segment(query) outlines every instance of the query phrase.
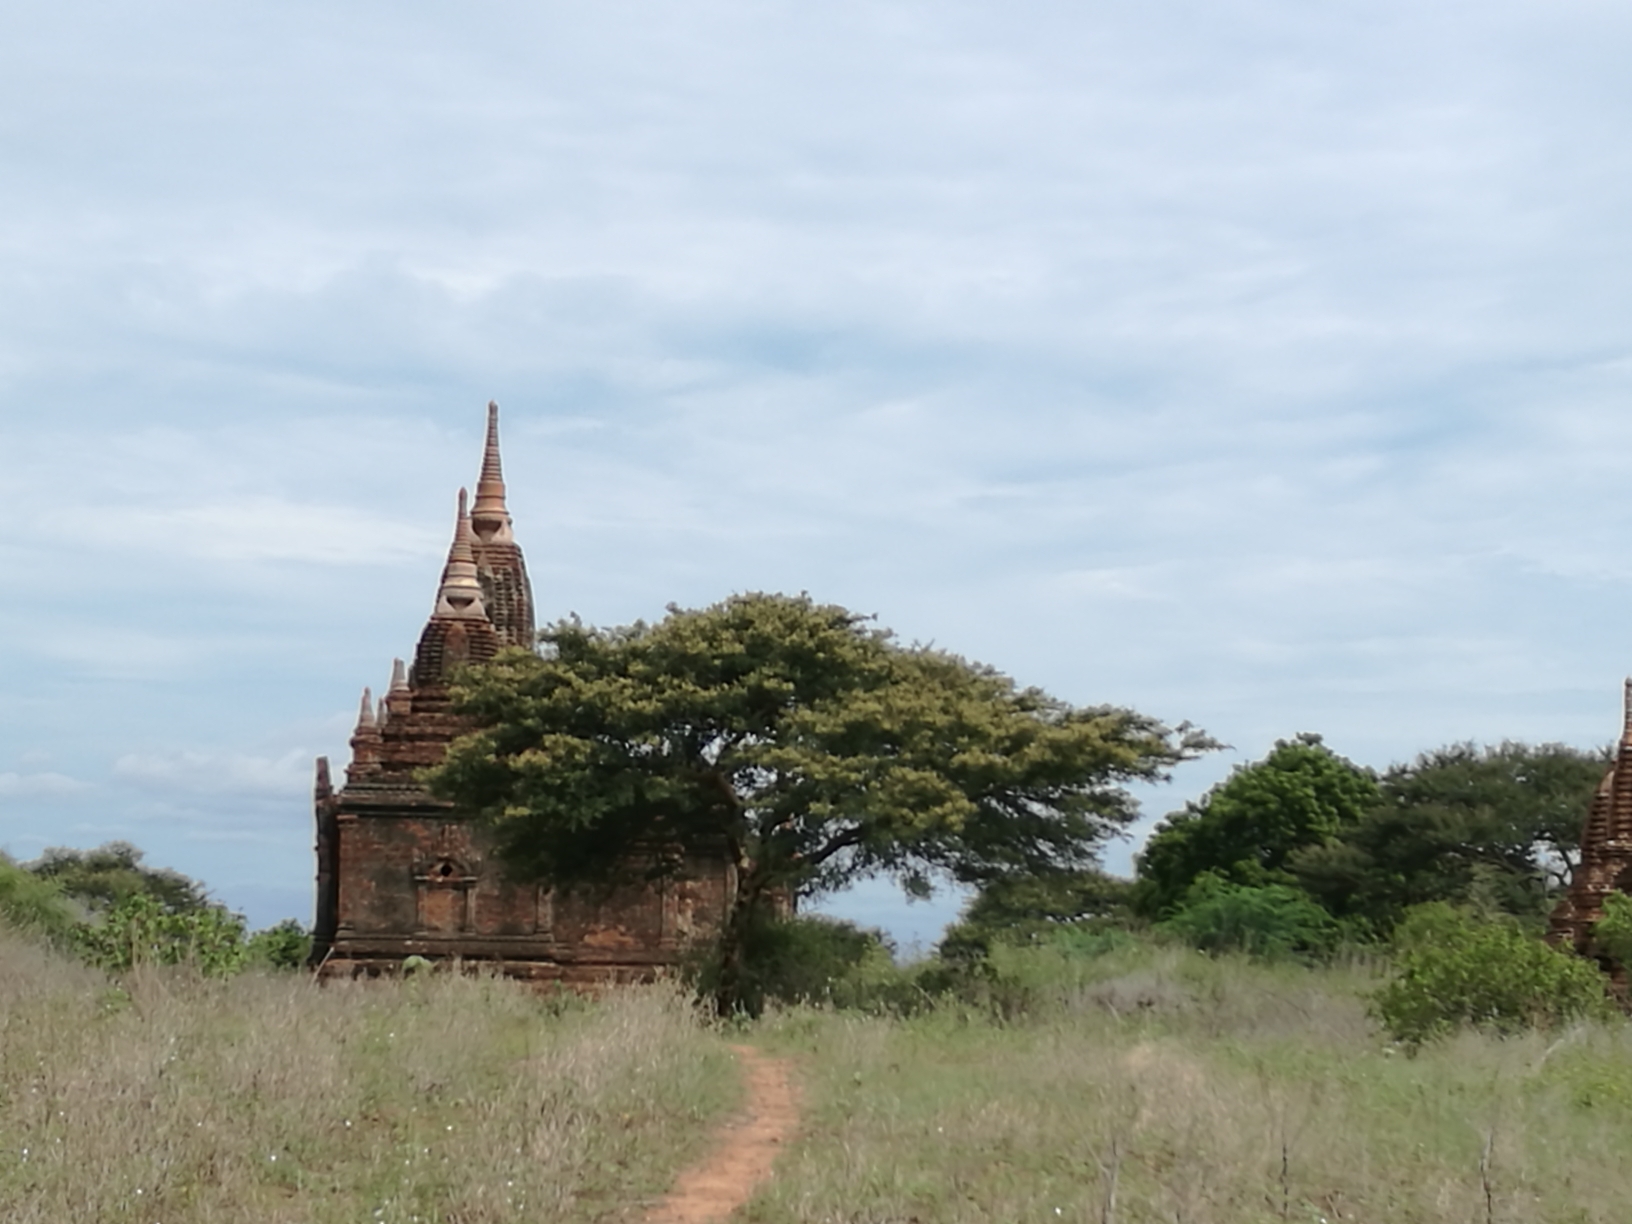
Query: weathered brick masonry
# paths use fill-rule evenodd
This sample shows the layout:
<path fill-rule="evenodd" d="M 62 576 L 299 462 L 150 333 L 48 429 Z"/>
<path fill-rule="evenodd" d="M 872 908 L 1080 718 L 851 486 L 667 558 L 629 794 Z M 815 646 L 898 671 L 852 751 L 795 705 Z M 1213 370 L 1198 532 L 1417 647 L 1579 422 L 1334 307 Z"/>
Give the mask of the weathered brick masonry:
<path fill-rule="evenodd" d="M 468 509 L 461 489 L 453 542 L 430 618 L 419 640 L 411 669 L 396 660 L 387 694 L 377 703 L 365 688 L 344 785 L 335 791 L 325 757 L 316 762 L 317 901 L 312 962 L 326 976 L 393 971 L 410 955 L 497 962 L 510 975 L 585 984 L 642 978 L 678 961 L 695 941 L 716 932 L 734 887 L 733 869 L 722 859 L 695 858 L 678 878 L 650 885 L 563 891 L 511 880 L 492 856 L 485 832 L 419 785 L 415 772 L 441 760 L 448 744 L 467 727 L 451 709 L 447 677 L 458 664 L 489 659 L 502 647 L 533 644 L 534 618 L 531 588 L 506 503 L 498 439 L 496 405 L 489 405 L 486 444 L 474 504 Z"/>
<path fill-rule="evenodd" d="M 1610 969 L 1618 992 L 1624 996 L 1628 985 L 1626 967 L 1612 964 L 1593 946 L 1592 927 L 1602 916 L 1604 899 L 1613 892 L 1632 892 L 1632 680 L 1626 681 L 1623 730 L 1614 761 L 1605 774 L 1591 802 L 1581 838 L 1580 861 L 1573 874 L 1569 889 L 1551 914 L 1549 940 L 1585 955 L 1598 957 Z"/>

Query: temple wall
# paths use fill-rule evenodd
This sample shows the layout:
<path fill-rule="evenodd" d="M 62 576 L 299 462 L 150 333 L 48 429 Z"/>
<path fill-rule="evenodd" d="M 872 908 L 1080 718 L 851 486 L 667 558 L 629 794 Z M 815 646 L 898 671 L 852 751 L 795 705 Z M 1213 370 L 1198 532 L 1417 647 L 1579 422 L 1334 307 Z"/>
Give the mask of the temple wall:
<path fill-rule="evenodd" d="M 717 935 L 732 894 L 733 874 L 723 858 L 693 858 L 677 876 L 651 882 L 587 885 L 558 890 L 512 880 L 490 854 L 481 828 L 457 819 L 410 815 L 340 813 L 337 819 L 338 922 L 325 973 L 356 972 L 360 966 L 390 968 L 409 955 L 496 961 L 521 976 L 623 981 L 681 961 L 692 947 Z"/>

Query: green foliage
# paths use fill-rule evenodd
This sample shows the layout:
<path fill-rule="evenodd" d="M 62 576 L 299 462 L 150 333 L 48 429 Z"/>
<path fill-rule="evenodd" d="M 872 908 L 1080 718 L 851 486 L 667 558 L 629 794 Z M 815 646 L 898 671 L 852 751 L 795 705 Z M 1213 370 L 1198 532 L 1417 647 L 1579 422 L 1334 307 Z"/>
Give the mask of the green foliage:
<path fill-rule="evenodd" d="M 849 1009 L 876 1010 L 888 1007 L 892 998 L 906 989 L 904 974 L 895 966 L 891 945 L 879 931 L 859 928 L 845 921 L 819 916 L 759 919 L 750 926 L 744 949 L 740 1009 L 757 1017 L 767 1004 L 814 1004 Z M 720 969 L 717 953 L 705 961 L 698 976 L 699 991 L 714 994 Z"/>
<path fill-rule="evenodd" d="M 1245 887 L 1297 884 L 1288 862 L 1298 850 L 1327 842 L 1355 823 L 1379 798 L 1374 775 L 1332 752 L 1317 735 L 1307 733 L 1278 743 L 1263 760 L 1240 768 L 1182 812 L 1171 814 L 1150 838 L 1138 860 L 1139 885 L 1134 898 L 1140 911 L 1155 918 L 1181 905 L 1193 882 L 1206 873 Z"/>
<path fill-rule="evenodd" d="M 1582 1016 L 1603 1014 L 1608 1007 L 1604 977 L 1591 962 L 1555 948 L 1527 934 L 1510 920 L 1480 918 L 1439 901 L 1412 908 L 1394 933 L 1395 977 L 1371 996 L 1371 1010 L 1394 1040 L 1415 1046 L 1466 1025 L 1505 1033 L 1531 1027 L 1550 1027 Z"/>
<path fill-rule="evenodd" d="M 29 935 L 42 936 L 51 940 L 67 939 L 74 923 L 73 910 L 54 883 L 38 878 L 0 852 L 0 924 Z"/>
<path fill-rule="evenodd" d="M 1624 967 L 1632 966 L 1632 896 L 1615 891 L 1604 898 L 1601 917 L 1592 928 L 1592 940 L 1596 947 Z"/>
<path fill-rule="evenodd" d="M 1453 745 L 1420 755 L 1412 764 L 1391 768 L 1380 781 L 1380 801 L 1333 838 L 1298 851 L 1289 864 L 1300 885 L 1335 914 L 1365 923 L 1381 933 L 1390 930 L 1409 906 L 1437 900 L 1518 916 L 1538 926 L 1553 902 L 1548 886 L 1566 883 L 1578 855 L 1577 843 L 1590 799 L 1605 770 L 1605 755 L 1554 744 L 1535 746 L 1506 741 L 1498 746 Z"/>
<path fill-rule="evenodd" d="M 687 853 L 724 854 L 737 866 L 738 894 L 721 939 L 718 1005 L 737 1006 L 744 940 L 777 890 L 803 897 L 883 873 L 920 896 L 938 873 L 964 880 L 1092 866 L 1099 847 L 1137 813 L 1124 783 L 1163 777 L 1170 766 L 1213 746 L 1203 735 L 1116 707 L 1075 708 L 978 664 L 933 649 L 901 646 L 856 614 L 802 597 L 754 594 L 691 612 L 673 608 L 662 623 L 601 630 L 566 620 L 542 632 L 543 655 L 510 650 L 455 684 L 455 708 L 481 728 L 453 743 L 442 766 L 427 773 L 431 789 L 490 822 L 501 854 L 520 873 L 563 885 L 631 869 L 630 847 L 645 847 L 640 863 L 650 875 L 680 871 Z"/>
<path fill-rule="evenodd" d="M 989 1015 L 1008 1021 L 1039 1017 L 1083 1005 L 1101 983 L 1131 965 L 1146 963 L 1155 948 L 1151 940 L 1120 927 L 1092 922 L 1064 924 L 1042 932 L 1026 943 L 996 938 L 980 957 L 940 958 L 914 968 L 919 1007 Z"/>
<path fill-rule="evenodd" d="M 143 892 L 126 897 L 95 923 L 81 924 L 75 931 L 75 943 L 83 960 L 109 972 L 124 973 L 140 966 L 187 964 L 207 976 L 226 976 L 243 968 L 247 957 L 243 919 L 219 906 L 173 914 L 156 898 Z"/>
<path fill-rule="evenodd" d="M 246 961 L 250 964 L 281 970 L 301 969 L 309 955 L 311 946 L 311 933 L 296 919 L 287 919 L 282 922 L 251 934 L 245 944 Z"/>
<path fill-rule="evenodd" d="M 938 948 L 938 955 L 947 960 L 969 960 L 986 955 L 994 942 L 1025 944 L 1048 939 L 1061 930 L 1079 930 L 1085 937 L 1091 929 L 1120 927 L 1126 923 L 1132 884 L 1094 869 L 999 877 L 983 883 L 956 923 L 949 927 Z"/>
<path fill-rule="evenodd" d="M 1183 904 L 1155 929 L 1178 938 L 1207 953 L 1236 952 L 1271 959 L 1293 955 L 1320 956 L 1330 953 L 1339 937 L 1338 927 L 1329 914 L 1299 889 L 1277 884 L 1254 887 L 1235 884 L 1209 872 L 1197 879 L 1186 893 Z"/>
<path fill-rule="evenodd" d="M 149 867 L 143 864 L 144 853 L 126 841 L 113 841 L 88 851 L 58 847 L 48 848 L 37 861 L 27 864 L 27 870 L 40 879 L 51 881 L 63 894 L 95 914 L 114 909 L 129 898 L 140 894 L 154 899 L 165 913 L 174 914 L 201 911 L 212 907 L 203 885 L 175 870 Z"/>

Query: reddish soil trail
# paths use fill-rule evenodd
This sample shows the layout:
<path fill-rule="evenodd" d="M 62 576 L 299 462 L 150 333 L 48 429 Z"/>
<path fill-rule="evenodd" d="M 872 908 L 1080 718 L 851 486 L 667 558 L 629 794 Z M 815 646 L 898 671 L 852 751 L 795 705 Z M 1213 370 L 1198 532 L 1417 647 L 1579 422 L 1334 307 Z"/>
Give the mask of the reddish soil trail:
<path fill-rule="evenodd" d="M 799 1118 L 799 1098 L 788 1060 L 769 1057 L 750 1047 L 738 1045 L 732 1047 L 748 1078 L 744 1113 L 723 1127 L 711 1152 L 702 1162 L 681 1174 L 673 1191 L 645 1215 L 645 1224 L 709 1224 L 725 1220 L 748 1199 L 756 1187 L 768 1177 L 784 1143 L 796 1130 Z"/>

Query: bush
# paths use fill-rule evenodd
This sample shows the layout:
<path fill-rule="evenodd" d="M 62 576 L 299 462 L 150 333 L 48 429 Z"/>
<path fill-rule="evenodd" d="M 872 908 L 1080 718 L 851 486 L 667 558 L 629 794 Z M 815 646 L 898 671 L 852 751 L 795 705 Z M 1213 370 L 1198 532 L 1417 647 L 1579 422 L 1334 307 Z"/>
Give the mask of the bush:
<path fill-rule="evenodd" d="M 95 924 L 83 924 L 75 929 L 74 940 L 83 960 L 109 972 L 126 972 L 138 966 L 188 964 L 207 976 L 226 976 L 243 968 L 247 957 L 243 918 L 218 906 L 184 913 L 169 913 L 161 902 L 150 894 L 139 893 L 126 897 Z"/>
<path fill-rule="evenodd" d="M 816 916 L 780 919 L 766 917 L 752 926 L 743 948 L 742 1004 L 748 1015 L 759 1015 L 768 1002 L 825 1004 L 843 1008 L 892 1009 L 892 996 L 913 991 L 909 975 L 895 966 L 892 948 L 881 933 L 856 927 L 853 923 Z M 712 993 L 718 966 L 712 959 L 701 966 L 696 987 L 701 994 Z"/>
<path fill-rule="evenodd" d="M 1205 873 L 1187 890 L 1182 907 L 1155 928 L 1206 952 L 1239 952 L 1270 959 L 1292 955 L 1319 956 L 1329 954 L 1337 942 L 1339 928 L 1329 914 L 1302 891 L 1286 885 L 1247 886 L 1231 883 L 1211 873 Z"/>
<path fill-rule="evenodd" d="M 1085 991 L 1131 964 L 1143 963 L 1154 950 L 1148 941 L 1123 928 L 1094 921 L 1057 925 L 1025 941 L 993 940 L 982 955 L 967 955 L 962 948 L 912 968 L 916 996 L 914 1007 L 942 1004 L 974 1010 L 1005 1021 L 1057 1013 L 1080 1005 Z"/>
<path fill-rule="evenodd" d="M 1624 967 L 1632 966 L 1632 896 L 1617 892 L 1606 895 L 1602 908 L 1602 916 L 1592 929 L 1593 942 L 1599 950 Z"/>
<path fill-rule="evenodd" d="M 1415 1046 L 1466 1025 L 1507 1033 L 1531 1027 L 1550 1027 L 1579 1017 L 1608 1014 L 1605 978 L 1593 963 L 1535 939 L 1508 919 L 1478 919 L 1441 901 L 1409 909 L 1394 938 L 1396 977 L 1370 997 L 1370 1009 L 1395 1041 Z"/>
<path fill-rule="evenodd" d="M 246 944 L 246 953 L 249 963 L 281 970 L 291 970 L 301 968 L 307 960 L 311 947 L 311 935 L 301 923 L 294 919 L 287 919 L 280 923 L 250 935 Z"/>
<path fill-rule="evenodd" d="M 67 939 L 74 925 L 75 915 L 71 905 L 52 882 L 37 877 L 0 853 L 0 922 L 27 935 L 42 936 L 53 941 Z"/>
<path fill-rule="evenodd" d="M 1094 869 L 1023 873 L 985 881 L 955 924 L 947 928 L 936 954 L 947 962 L 971 963 L 987 956 L 994 945 L 1028 946 L 1051 942 L 1059 930 L 1125 932 L 1131 915 L 1127 904 L 1134 885 Z"/>

